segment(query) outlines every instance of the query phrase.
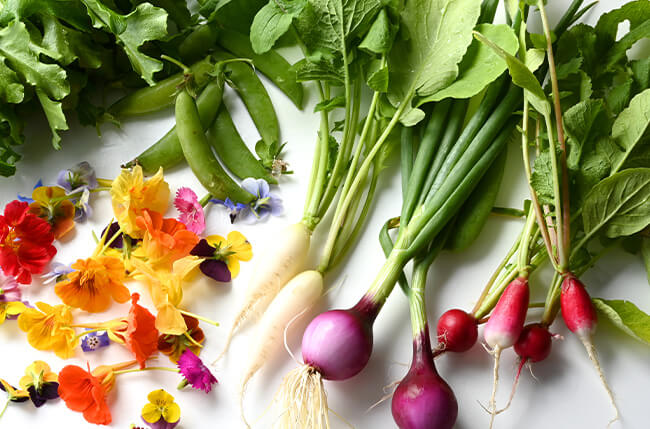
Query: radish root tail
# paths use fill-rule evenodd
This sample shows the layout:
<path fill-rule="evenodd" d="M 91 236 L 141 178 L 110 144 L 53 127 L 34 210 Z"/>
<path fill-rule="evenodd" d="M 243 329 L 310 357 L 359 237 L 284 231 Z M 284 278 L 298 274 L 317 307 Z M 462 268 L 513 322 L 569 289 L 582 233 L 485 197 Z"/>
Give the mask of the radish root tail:
<path fill-rule="evenodd" d="M 614 417 L 609 421 L 608 426 L 609 427 L 616 421 L 620 419 L 620 415 L 619 410 L 616 404 L 613 393 L 611 389 L 608 384 L 599 362 L 595 347 L 592 341 L 588 336 L 580 336 L 580 339 L 582 342 L 594 367 L 597 372 L 601 382 L 610 400 L 611 405 L 614 409 L 615 413 Z"/>
<path fill-rule="evenodd" d="M 493 375 L 493 386 L 490 400 L 489 405 L 489 411 L 491 415 L 489 428 L 492 429 L 493 427 L 495 417 L 498 413 L 496 407 L 496 396 L 499 378 L 499 368 L 501 349 L 498 345 L 493 351 L 495 361 Z"/>
<path fill-rule="evenodd" d="M 286 375 L 279 390 L 276 395 L 276 400 L 282 408 L 282 414 L 274 426 L 280 428 L 323 429 L 330 429 L 328 402 L 321 375 L 317 370 L 308 365 L 302 365 Z"/>
<path fill-rule="evenodd" d="M 520 359 L 520 360 L 513 384 L 510 396 L 506 405 L 501 409 L 495 412 L 497 415 L 506 411 L 510 407 L 516 392 L 517 387 L 519 382 L 521 373 L 524 366 L 528 361 L 527 359 Z"/>

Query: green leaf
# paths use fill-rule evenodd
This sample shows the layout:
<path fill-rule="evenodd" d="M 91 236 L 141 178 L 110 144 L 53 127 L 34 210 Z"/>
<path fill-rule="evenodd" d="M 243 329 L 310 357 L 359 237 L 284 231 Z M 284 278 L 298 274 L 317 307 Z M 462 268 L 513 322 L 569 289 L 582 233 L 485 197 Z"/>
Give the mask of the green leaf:
<path fill-rule="evenodd" d="M 594 187 L 585 198 L 583 206 L 583 222 L 585 234 L 590 237 L 599 232 L 603 232 L 606 237 L 613 238 L 631 235 L 641 230 L 650 224 L 650 168 L 625 169 L 603 180 Z"/>
<path fill-rule="evenodd" d="M 53 101 L 44 93 L 37 88 L 36 93 L 46 115 L 52 134 L 52 144 L 56 150 L 61 148 L 60 143 L 61 139 L 57 131 L 68 129 L 68 125 L 62 109 L 62 103 L 59 101 Z"/>
<path fill-rule="evenodd" d="M 579 168 L 579 164 L 583 152 L 583 148 L 591 142 L 595 142 L 599 137 L 610 133 L 610 129 L 609 120 L 602 100 L 594 100 L 590 99 L 578 103 L 565 111 L 563 117 L 563 121 L 566 133 L 568 138 L 569 154 L 567 158 L 567 162 L 570 169 L 574 169 Z"/>
<path fill-rule="evenodd" d="M 270 50 L 275 44 L 277 40 L 289 30 L 294 18 L 298 16 L 302 10 L 306 2 L 305 0 L 296 0 L 292 1 L 280 0 L 270 0 L 269 3 L 260 9 L 253 20 L 250 30 L 250 38 L 253 49 L 257 54 L 261 54 Z"/>
<path fill-rule="evenodd" d="M 595 297 L 592 301 L 597 309 L 604 315 L 618 328 L 633 338 L 646 344 L 650 345 L 650 316 L 639 309 L 636 305 L 629 301 L 623 300 L 607 300 Z"/>
<path fill-rule="evenodd" d="M 526 51 L 525 64 L 530 71 L 534 72 L 542 65 L 544 61 L 546 56 L 545 50 L 532 48 Z"/>
<path fill-rule="evenodd" d="M 344 85 L 344 77 L 340 75 L 341 70 L 339 66 L 331 61 L 331 59 L 322 59 L 317 62 L 304 59 L 293 65 L 296 71 L 297 81 L 300 82 L 304 82 L 314 80 L 327 81 L 335 85 Z"/>
<path fill-rule="evenodd" d="M 46 64 L 40 61 L 38 53 L 33 50 L 29 34 L 23 22 L 15 22 L 0 30 L 0 54 L 5 57 L 9 66 L 28 83 L 41 89 L 50 97 L 57 100 L 61 100 L 69 93 L 70 89 L 65 70 L 56 64 Z"/>
<path fill-rule="evenodd" d="M 41 41 L 42 46 L 54 54 L 49 55 L 61 64 L 67 66 L 78 58 L 80 65 L 84 68 L 98 69 L 102 65 L 101 52 L 104 48 L 97 44 L 93 44 L 88 35 L 67 26 L 63 25 L 55 18 L 51 16 L 42 15 L 41 20 L 43 27 L 43 37 Z"/>
<path fill-rule="evenodd" d="M 43 16 L 55 17 L 64 21 L 76 29 L 83 31 L 90 31 L 92 28 L 89 18 L 83 5 L 77 0 L 5 0 L 0 9 L 0 26 L 6 26 L 12 21 L 25 21 L 32 16 L 36 14 Z"/>
<path fill-rule="evenodd" d="M 506 61 L 486 45 L 477 40 L 473 40 L 459 66 L 460 73 L 457 79 L 450 85 L 444 89 L 428 97 L 418 100 L 418 105 L 431 101 L 438 101 L 448 97 L 455 98 L 469 98 L 477 94 L 504 72 L 507 68 Z M 476 27 L 478 31 L 495 43 L 506 52 L 513 55 L 517 52 L 519 44 L 514 32 L 508 25 L 481 24 Z"/>
<path fill-rule="evenodd" d="M 388 97 L 394 106 L 406 106 L 402 116 L 406 118 L 409 114 L 410 103 L 413 97 L 426 98 L 442 90 L 455 81 L 459 74 L 459 64 L 472 42 L 472 31 L 480 14 L 480 2 L 473 0 L 411 0 L 406 3 L 401 15 L 401 35 L 395 42 L 389 58 L 389 69 L 390 75 Z"/>
<path fill-rule="evenodd" d="M 644 265 L 646 272 L 648 281 L 650 284 L 650 238 L 643 236 L 641 242 L 641 254 L 643 259 Z"/>
<path fill-rule="evenodd" d="M 8 103 L 14 103 L 14 104 L 22 102 L 24 98 L 24 88 L 17 75 L 13 70 L 6 65 L 4 56 L 0 55 L 0 99 L 1 99 Z"/>
<path fill-rule="evenodd" d="M 345 96 L 337 96 L 331 99 L 322 101 L 316 104 L 314 108 L 314 112 L 324 111 L 328 112 L 336 108 L 345 107 Z"/>
<path fill-rule="evenodd" d="M 531 185 L 536 192 L 540 203 L 546 205 L 546 204 L 550 205 L 554 204 L 554 194 L 553 175 L 550 156 L 548 149 L 546 149 L 534 160 L 534 166 L 531 178 Z"/>
<path fill-rule="evenodd" d="M 379 55 L 387 54 L 391 49 L 396 32 L 396 28 L 390 22 L 386 10 L 382 9 L 377 16 L 360 45 L 359 44 L 359 49 Z"/>
<path fill-rule="evenodd" d="M 389 80 L 389 73 L 388 68 L 383 61 L 379 60 L 374 60 L 370 62 L 370 63 L 366 79 L 368 86 L 373 90 L 377 92 L 383 93 L 387 92 L 388 88 Z"/>
<path fill-rule="evenodd" d="M 148 3 L 140 3 L 135 10 L 127 15 L 121 15 L 115 12 L 99 0 L 81 0 L 86 6 L 95 28 L 102 28 L 115 35 L 118 43 L 122 45 L 134 70 L 150 85 L 154 84 L 153 74 L 162 69 L 162 62 L 141 52 L 140 47 L 147 41 L 164 39 L 167 35 L 167 12 L 163 9 L 155 7 Z"/>
<path fill-rule="evenodd" d="M 642 91 L 650 87 L 650 58 L 644 58 L 646 59 L 641 59 L 630 62 L 630 68 L 633 74 L 634 81 L 637 86 L 639 91 Z"/>
<path fill-rule="evenodd" d="M 480 42 L 485 44 L 501 57 L 505 60 L 512 79 L 513 83 L 519 86 L 525 90 L 525 96 L 536 110 L 545 115 L 550 114 L 550 105 L 547 100 L 541 85 L 535 76 L 527 66 L 517 58 L 502 49 L 502 48 L 479 32 L 474 32 L 474 35 Z"/>
<path fill-rule="evenodd" d="M 647 132 L 650 125 L 650 89 L 646 89 L 631 100 L 629 106 L 618 115 L 612 127 L 612 136 L 620 150 L 613 161 L 612 172 L 617 172 L 623 165 L 632 151 L 648 137 Z"/>

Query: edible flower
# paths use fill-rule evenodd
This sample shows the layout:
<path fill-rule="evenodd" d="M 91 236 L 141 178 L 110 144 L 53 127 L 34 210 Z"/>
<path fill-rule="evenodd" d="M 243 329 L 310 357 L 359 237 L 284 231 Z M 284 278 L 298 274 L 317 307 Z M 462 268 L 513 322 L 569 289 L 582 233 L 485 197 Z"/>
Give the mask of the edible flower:
<path fill-rule="evenodd" d="M 17 389 L 11 385 L 6 381 L 0 378 L 0 390 L 5 391 L 8 395 L 8 402 L 15 402 L 19 403 L 28 401 L 30 397 L 29 396 L 29 392 L 21 389 Z"/>
<path fill-rule="evenodd" d="M 181 355 L 188 349 L 198 355 L 202 347 L 201 343 L 206 339 L 203 331 L 199 326 L 199 322 L 196 318 L 183 314 L 182 316 L 187 328 L 185 332 L 179 335 L 162 334 L 158 339 L 158 350 L 169 357 L 172 362 L 177 363 Z"/>
<path fill-rule="evenodd" d="M 200 266 L 201 272 L 217 281 L 224 282 L 228 282 L 237 276 L 240 270 L 240 265 L 239 261 L 249 261 L 252 257 L 252 247 L 246 238 L 239 231 L 232 231 L 228 234 L 227 239 L 217 235 L 213 235 L 201 240 L 197 246 L 190 253 L 193 255 L 199 256 L 205 259 Z"/>
<path fill-rule="evenodd" d="M 179 387 L 180 388 L 189 383 L 194 388 L 208 393 L 212 390 L 212 385 L 218 383 L 218 381 L 207 367 L 203 363 L 201 359 L 194 353 L 190 349 L 186 349 L 181 355 L 178 360 L 177 365 L 181 373 L 185 380 Z"/>
<path fill-rule="evenodd" d="M 77 222 L 85 222 L 88 217 L 92 214 L 92 208 L 89 203 L 90 199 L 90 191 L 87 189 L 83 189 L 80 193 L 79 197 L 74 199 L 73 201 L 75 209 L 75 215 L 74 220 Z"/>
<path fill-rule="evenodd" d="M 58 262 L 51 263 L 51 271 L 41 276 L 42 279 L 44 279 L 43 284 L 47 284 L 60 281 L 65 276 L 70 273 L 74 271 L 70 265 L 63 264 Z"/>
<path fill-rule="evenodd" d="M 38 350 L 53 350 L 59 358 L 66 359 L 74 355 L 74 350 L 78 340 L 72 327 L 73 317 L 69 307 L 66 305 L 61 305 L 51 306 L 43 302 L 37 302 L 35 308 L 27 308 L 18 316 L 18 325 L 21 330 L 27 333 L 27 338 L 30 345 Z"/>
<path fill-rule="evenodd" d="M 180 214 L 179 221 L 186 225 L 188 230 L 196 234 L 201 234 L 205 229 L 205 217 L 203 207 L 199 201 L 195 192 L 191 189 L 187 187 L 180 187 L 177 192 L 174 200 L 174 204 Z"/>
<path fill-rule="evenodd" d="M 30 197 L 32 196 L 25 196 L 18 193 L 17 196 L 17 200 L 22 202 L 26 202 L 30 204 L 35 201 Z M 33 190 L 39 187 L 43 186 L 43 184 L 42 179 L 39 179 L 33 188 Z"/>
<path fill-rule="evenodd" d="M 145 308 L 139 305 L 138 301 L 141 296 L 137 293 L 133 293 L 131 297 L 132 303 L 129 313 L 125 320 L 126 328 L 122 330 L 113 333 L 134 355 L 141 368 L 145 368 L 145 362 L 153 353 L 157 351 L 159 333 L 155 326 L 155 317 Z"/>
<path fill-rule="evenodd" d="M 196 234 L 188 230 L 184 224 L 172 218 L 163 218 L 160 213 L 145 210 L 142 215 L 137 218 L 137 225 L 144 231 L 142 243 L 140 247 L 133 252 L 134 256 L 146 258 L 149 264 L 159 267 L 170 267 L 174 261 L 188 255 L 194 246 L 198 243 L 199 239 Z"/>
<path fill-rule="evenodd" d="M 135 238 L 142 238 L 145 230 L 136 224 L 137 217 L 141 216 L 144 210 L 163 213 L 167 210 L 170 193 L 169 186 L 164 180 L 162 167 L 153 177 L 145 181 L 141 167 L 137 165 L 131 170 L 123 169 L 120 175 L 112 182 L 111 195 L 113 210 L 122 231 Z"/>
<path fill-rule="evenodd" d="M 252 222 L 265 219 L 270 213 L 274 216 L 278 216 L 282 214 L 283 210 L 282 200 L 278 197 L 270 192 L 269 184 L 263 179 L 245 178 L 241 184 L 242 188 L 257 197 L 249 205 L 249 209 L 243 213 L 246 221 Z"/>
<path fill-rule="evenodd" d="M 31 400 L 36 407 L 40 407 L 48 401 L 59 397 L 58 392 L 58 378 L 57 374 L 53 373 L 47 363 L 39 360 L 37 360 L 27 367 L 25 371 L 25 375 L 20 379 L 19 384 L 22 390 L 27 391 Z"/>
<path fill-rule="evenodd" d="M 19 301 L 22 295 L 19 284 L 14 277 L 5 275 L 0 269 L 0 302 L 4 302 Z"/>
<path fill-rule="evenodd" d="M 225 200 L 213 199 L 210 200 L 212 203 L 224 206 L 227 210 L 231 223 L 234 223 L 238 216 L 242 211 L 246 211 L 248 209 L 248 205 L 241 203 L 236 203 L 231 200 L 227 197 Z"/>
<path fill-rule="evenodd" d="M 22 302 L 18 301 L 14 301 L 10 302 L 0 301 L 0 324 L 4 323 L 7 318 L 11 318 L 12 316 L 16 316 L 21 314 L 27 309 L 26 305 Z"/>
<path fill-rule="evenodd" d="M 180 420 L 180 407 L 174 401 L 174 397 L 162 389 L 158 389 L 149 393 L 148 397 L 149 403 L 144 406 L 142 410 L 142 418 L 152 429 L 171 429 L 177 426 Z"/>
<path fill-rule="evenodd" d="M 69 193 L 72 193 L 80 191 L 84 189 L 89 190 L 99 187 L 95 171 L 91 165 L 86 161 L 82 161 L 71 168 L 62 170 L 59 173 L 57 179 L 57 184 Z"/>
<path fill-rule="evenodd" d="M 110 341 L 109 336 L 107 331 L 101 331 L 97 332 L 90 332 L 82 337 L 81 342 L 81 347 L 84 352 L 91 352 L 103 347 L 110 345 Z"/>
<path fill-rule="evenodd" d="M 55 287 L 55 292 L 65 304 L 90 312 L 102 312 L 109 308 L 112 300 L 122 303 L 128 301 L 130 294 L 129 290 L 124 286 L 125 272 L 122 261 L 116 257 L 108 256 L 94 256 L 84 260 L 80 259 L 72 265 L 73 272 L 68 274 L 66 279 L 57 283 Z"/>
<path fill-rule="evenodd" d="M 29 207 L 27 203 L 14 200 L 5 206 L 4 215 L 0 215 L 0 266 L 6 275 L 14 276 L 19 283 L 26 284 L 31 283 L 32 274 L 40 274 L 56 253 L 56 249 L 52 244 L 54 237 L 48 222 L 29 212 Z"/>
<path fill-rule="evenodd" d="M 57 186 L 42 186 L 35 189 L 32 194 L 33 201 L 29 206 L 30 212 L 39 217 L 45 220 L 51 225 L 54 238 L 58 239 L 62 237 L 74 228 L 75 207 L 72 201 L 67 197 L 64 189 Z"/>

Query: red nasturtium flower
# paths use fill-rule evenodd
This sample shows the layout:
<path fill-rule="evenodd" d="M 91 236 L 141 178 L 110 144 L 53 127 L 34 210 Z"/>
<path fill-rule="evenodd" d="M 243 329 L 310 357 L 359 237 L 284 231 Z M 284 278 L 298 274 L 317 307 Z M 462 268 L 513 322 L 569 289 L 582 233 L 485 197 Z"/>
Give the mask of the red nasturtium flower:
<path fill-rule="evenodd" d="M 89 367 L 87 371 L 78 366 L 68 365 L 63 368 L 59 374 L 59 385 L 58 392 L 60 397 L 71 410 L 83 413 L 83 416 L 88 422 L 96 424 L 107 425 L 111 423 L 112 417 L 106 401 L 106 396 L 113 384 L 105 385 L 102 379 L 91 372 Z"/>
<path fill-rule="evenodd" d="M 27 203 L 15 200 L 5 206 L 4 215 L 0 215 L 0 267 L 7 274 L 15 277 L 18 282 L 25 284 L 30 283 L 32 274 L 40 274 L 56 253 L 56 249 L 52 244 L 54 237 L 48 222 L 29 212 L 29 207 Z"/>
<path fill-rule="evenodd" d="M 158 331 L 155 326 L 155 317 L 145 308 L 137 304 L 140 297 L 139 293 L 132 293 L 132 305 L 125 320 L 126 326 L 124 330 L 116 331 L 113 334 L 123 341 L 126 347 L 133 353 L 141 368 L 145 368 L 145 362 L 158 348 Z"/>

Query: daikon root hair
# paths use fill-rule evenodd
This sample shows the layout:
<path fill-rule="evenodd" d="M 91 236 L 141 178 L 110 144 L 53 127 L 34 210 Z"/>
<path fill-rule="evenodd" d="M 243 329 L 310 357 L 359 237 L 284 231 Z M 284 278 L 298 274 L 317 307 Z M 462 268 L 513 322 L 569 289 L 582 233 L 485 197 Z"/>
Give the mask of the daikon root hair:
<path fill-rule="evenodd" d="M 616 404 L 613 393 L 611 389 L 608 384 L 599 362 L 594 345 L 590 338 L 584 335 L 580 335 L 579 337 L 583 344 L 593 365 L 599 376 L 601 382 L 610 400 L 611 404 L 614 409 L 615 413 L 614 417 L 609 421 L 608 426 L 609 428 L 615 421 L 619 420 L 620 416 L 619 410 Z"/>

